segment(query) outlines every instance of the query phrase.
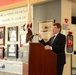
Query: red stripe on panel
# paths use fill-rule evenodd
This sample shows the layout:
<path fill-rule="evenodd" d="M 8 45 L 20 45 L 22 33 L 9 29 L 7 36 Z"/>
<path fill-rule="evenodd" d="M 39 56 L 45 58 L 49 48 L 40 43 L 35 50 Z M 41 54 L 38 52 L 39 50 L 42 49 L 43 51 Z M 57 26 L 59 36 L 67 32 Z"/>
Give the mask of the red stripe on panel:
<path fill-rule="evenodd" d="M 3 6 L 16 3 L 24 0 L 0 0 L 0 6 Z"/>

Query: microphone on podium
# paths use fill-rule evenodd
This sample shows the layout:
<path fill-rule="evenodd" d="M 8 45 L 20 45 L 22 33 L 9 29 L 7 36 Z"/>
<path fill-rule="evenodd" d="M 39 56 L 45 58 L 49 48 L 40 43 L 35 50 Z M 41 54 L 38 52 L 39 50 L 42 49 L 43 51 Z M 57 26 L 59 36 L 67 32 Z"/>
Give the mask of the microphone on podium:
<path fill-rule="evenodd" d="M 33 34 L 35 35 L 31 35 L 30 38 L 33 38 L 34 36 L 38 36 L 38 34 Z"/>

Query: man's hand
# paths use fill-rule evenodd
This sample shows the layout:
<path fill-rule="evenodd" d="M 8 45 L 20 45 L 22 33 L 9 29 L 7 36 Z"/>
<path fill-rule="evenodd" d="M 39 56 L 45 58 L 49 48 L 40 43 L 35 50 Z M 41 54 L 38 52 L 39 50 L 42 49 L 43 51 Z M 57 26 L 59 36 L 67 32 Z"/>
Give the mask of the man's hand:
<path fill-rule="evenodd" d="M 38 36 L 41 40 L 42 38 L 42 37 L 40 33 L 39 32 Z"/>
<path fill-rule="evenodd" d="M 47 50 L 51 49 L 51 46 L 47 45 L 43 48 L 45 48 Z"/>

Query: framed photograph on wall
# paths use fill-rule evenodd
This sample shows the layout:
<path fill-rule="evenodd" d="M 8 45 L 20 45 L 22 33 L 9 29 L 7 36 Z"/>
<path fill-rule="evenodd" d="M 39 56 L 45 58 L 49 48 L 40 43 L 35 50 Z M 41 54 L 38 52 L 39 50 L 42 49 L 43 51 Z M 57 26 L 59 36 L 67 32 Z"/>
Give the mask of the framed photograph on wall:
<path fill-rule="evenodd" d="M 25 36 L 26 38 L 25 34 L 20 34 L 20 47 L 23 47 L 24 43 L 25 45 L 26 40 Z"/>
<path fill-rule="evenodd" d="M 18 44 L 8 44 L 7 47 L 7 57 L 18 58 Z"/>
<path fill-rule="evenodd" d="M 5 27 L 0 27 L 0 45 L 4 45 L 5 43 Z"/>
<path fill-rule="evenodd" d="M 4 48 L 2 47 L 0 47 L 0 59 L 3 59 L 4 57 Z"/>
<path fill-rule="evenodd" d="M 17 41 L 18 41 L 18 26 L 14 26 L 12 27 L 8 27 L 8 41 L 14 41 L 12 42 Z"/>
<path fill-rule="evenodd" d="M 50 38 L 51 37 L 53 36 L 52 30 L 51 30 L 53 25 L 55 21 L 56 20 L 47 20 L 45 21 L 40 21 L 38 24 L 39 32 L 42 36 L 42 38 L 43 38 L 46 43 Z"/>

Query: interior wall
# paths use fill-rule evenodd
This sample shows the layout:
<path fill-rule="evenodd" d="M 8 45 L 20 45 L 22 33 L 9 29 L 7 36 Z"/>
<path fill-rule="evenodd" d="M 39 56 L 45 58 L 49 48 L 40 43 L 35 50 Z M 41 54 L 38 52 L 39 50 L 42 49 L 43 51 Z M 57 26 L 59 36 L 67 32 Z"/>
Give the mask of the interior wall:
<path fill-rule="evenodd" d="M 75 33 L 76 29 L 76 24 L 72 24 L 71 29 L 71 30 L 73 33 L 73 41 L 74 47 L 73 45 L 73 50 L 76 51 L 76 31 Z M 76 2 L 72 2 L 72 16 L 76 17 Z M 76 68 L 76 54 L 73 53 L 72 58 L 72 68 Z M 76 22 L 76 19 L 74 19 L 74 22 Z"/>
<path fill-rule="evenodd" d="M 72 16 L 75 16 L 76 18 L 76 2 L 72 2 Z"/>
<path fill-rule="evenodd" d="M 55 0 L 53 1 L 40 4 L 34 5 L 33 10 L 33 23 L 34 27 L 33 25 L 34 29 L 33 27 L 33 32 L 38 33 L 38 22 L 41 21 L 50 20 L 54 19 L 56 23 L 57 22 L 61 22 L 61 0 Z M 38 37 L 33 37 L 35 38 L 34 41 L 37 42 L 38 41 Z"/>
<path fill-rule="evenodd" d="M 70 29 L 71 25 L 71 13 L 72 15 L 71 10 L 72 12 L 71 8 L 72 10 L 72 5 L 71 1 L 67 0 L 62 0 L 61 7 L 62 7 L 61 10 L 61 22 L 63 26 L 64 22 L 64 19 L 67 18 L 68 20 L 68 29 L 64 29 L 63 28 L 62 33 L 64 33 L 67 37 L 68 31 L 70 31 L 71 27 Z M 64 67 L 63 74 L 64 75 L 71 75 L 71 69 L 72 71 L 71 67 L 71 63 L 72 65 L 71 60 L 72 62 L 71 57 L 72 53 L 67 53 L 67 52 L 65 49 L 66 55 L 66 63 Z M 64 48 L 66 49 L 66 47 Z M 68 69 L 68 73 L 67 71 Z M 66 28 L 67 28 L 67 27 L 66 26 Z"/>

